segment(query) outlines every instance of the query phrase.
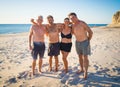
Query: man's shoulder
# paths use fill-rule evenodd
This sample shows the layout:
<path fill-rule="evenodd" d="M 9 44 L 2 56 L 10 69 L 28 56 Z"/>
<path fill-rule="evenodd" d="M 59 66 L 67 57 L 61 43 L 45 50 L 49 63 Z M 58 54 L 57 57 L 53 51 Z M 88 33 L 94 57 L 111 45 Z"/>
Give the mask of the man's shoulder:
<path fill-rule="evenodd" d="M 31 25 L 31 30 L 35 30 L 35 29 L 37 25 L 33 25 L 35 24 Z"/>
<path fill-rule="evenodd" d="M 80 24 L 83 26 L 87 26 L 87 23 L 83 21 L 80 21 Z"/>
<path fill-rule="evenodd" d="M 45 28 L 48 29 L 49 27 L 49 25 L 47 24 L 45 24 Z"/>
<path fill-rule="evenodd" d="M 31 27 L 33 28 L 37 26 L 36 24 L 32 24 Z"/>
<path fill-rule="evenodd" d="M 84 24 L 86 24 L 83 20 L 79 20 L 79 23 Z"/>

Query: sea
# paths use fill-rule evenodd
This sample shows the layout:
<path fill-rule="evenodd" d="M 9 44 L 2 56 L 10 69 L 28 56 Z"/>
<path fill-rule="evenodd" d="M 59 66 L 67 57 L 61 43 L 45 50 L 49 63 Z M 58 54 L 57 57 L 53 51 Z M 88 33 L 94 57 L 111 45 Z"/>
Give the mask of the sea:
<path fill-rule="evenodd" d="M 31 25 L 32 24 L 0 24 L 0 34 L 14 34 L 18 33 L 29 32 Z M 91 27 L 104 26 L 108 25 L 106 24 L 88 24 L 90 28 Z"/>

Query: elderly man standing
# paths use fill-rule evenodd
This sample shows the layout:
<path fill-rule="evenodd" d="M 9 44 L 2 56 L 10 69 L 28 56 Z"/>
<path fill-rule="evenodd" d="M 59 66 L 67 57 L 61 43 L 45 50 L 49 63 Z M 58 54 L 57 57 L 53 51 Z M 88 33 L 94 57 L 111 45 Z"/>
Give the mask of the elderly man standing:
<path fill-rule="evenodd" d="M 44 55 L 45 49 L 44 36 L 46 33 L 45 25 L 44 27 L 42 23 L 43 21 L 43 17 L 41 16 L 39 16 L 37 20 L 37 25 L 32 25 L 30 29 L 29 36 L 29 47 L 31 51 L 32 49 L 32 55 L 33 59 L 32 66 L 32 74 L 35 75 L 35 69 L 37 57 L 39 54 L 39 72 L 41 73 L 42 59 Z M 33 48 L 32 46 L 33 43 Z"/>

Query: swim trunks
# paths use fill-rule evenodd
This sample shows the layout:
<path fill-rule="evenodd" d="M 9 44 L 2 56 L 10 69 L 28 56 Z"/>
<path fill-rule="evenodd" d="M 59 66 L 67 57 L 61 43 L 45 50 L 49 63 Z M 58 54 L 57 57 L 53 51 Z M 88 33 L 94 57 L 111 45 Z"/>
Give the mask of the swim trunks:
<path fill-rule="evenodd" d="M 33 42 L 33 45 L 34 47 L 32 51 L 32 55 L 33 59 L 37 59 L 38 54 L 40 58 L 43 58 L 45 50 L 45 43 L 41 42 Z"/>
<path fill-rule="evenodd" d="M 77 41 L 76 40 L 75 46 L 76 44 L 76 50 L 78 55 L 82 54 L 83 55 L 90 55 L 90 45 L 89 40 L 85 40 L 81 42 Z"/>
<path fill-rule="evenodd" d="M 60 53 L 60 43 L 59 42 L 57 43 L 49 43 L 48 54 L 48 56 L 58 56 Z"/>

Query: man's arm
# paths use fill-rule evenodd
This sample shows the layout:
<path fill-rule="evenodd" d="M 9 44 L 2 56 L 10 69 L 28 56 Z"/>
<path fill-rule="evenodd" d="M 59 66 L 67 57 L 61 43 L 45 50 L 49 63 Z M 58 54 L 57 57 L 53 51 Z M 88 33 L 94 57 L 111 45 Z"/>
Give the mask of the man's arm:
<path fill-rule="evenodd" d="M 45 26 L 44 24 L 45 28 L 46 36 L 48 36 L 48 29 L 47 25 L 48 27 L 47 23 Z"/>
<path fill-rule="evenodd" d="M 91 40 L 93 33 L 91 29 L 89 27 L 88 32 L 88 40 Z"/>
<path fill-rule="evenodd" d="M 88 40 L 90 41 L 92 37 L 93 33 L 93 32 L 90 28 L 85 22 L 84 25 L 84 26 L 86 30 L 88 33 Z"/>
<path fill-rule="evenodd" d="M 33 35 L 33 31 L 31 27 L 29 34 L 29 49 L 32 50 L 31 41 Z"/>
<path fill-rule="evenodd" d="M 56 23 L 57 28 L 59 32 L 59 33 L 63 30 L 64 26 L 64 24 L 62 23 Z"/>
<path fill-rule="evenodd" d="M 35 19 L 31 19 L 31 22 L 36 25 L 38 24 L 33 20 Z"/>

